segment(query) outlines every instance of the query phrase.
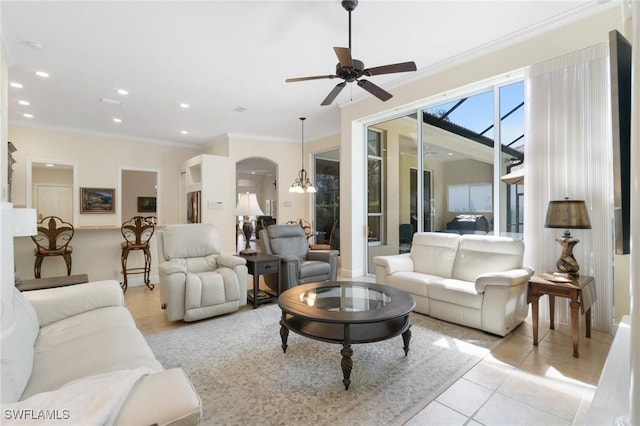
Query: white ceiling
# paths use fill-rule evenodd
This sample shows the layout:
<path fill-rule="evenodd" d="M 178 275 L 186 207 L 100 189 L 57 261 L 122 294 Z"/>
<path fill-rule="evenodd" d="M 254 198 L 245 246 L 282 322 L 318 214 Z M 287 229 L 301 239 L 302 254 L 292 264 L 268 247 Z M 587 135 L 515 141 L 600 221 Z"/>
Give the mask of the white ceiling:
<path fill-rule="evenodd" d="M 154 1 L 134 2 L 96 1 L 78 2 L 1 0 L 0 11 L 3 27 L 2 42 L 9 61 L 9 81 L 22 83 L 23 89 L 8 88 L 9 123 L 120 135 L 144 140 L 201 146 L 225 134 L 259 136 L 263 138 L 300 141 L 300 116 L 306 116 L 305 141 L 339 132 L 340 105 L 370 96 L 355 84 L 349 85 L 329 108 L 319 104 L 339 80 L 319 80 L 286 84 L 285 78 L 334 73 L 336 61 L 333 46 L 348 46 L 348 15 L 338 1 Z M 352 53 L 368 67 L 414 60 L 419 72 L 369 77 L 371 81 L 393 93 L 394 86 L 426 74 L 429 70 L 474 49 L 497 47 L 528 32 L 538 31 L 600 8 L 607 1 L 394 1 L 362 0 L 352 15 Z M 33 72 L 40 70 L 50 73 L 50 78 L 38 78 Z M 100 102 L 101 97 L 119 101 L 120 105 Z M 127 97 L 117 94 L 119 87 L 129 91 Z M 187 110 L 178 106 L 181 101 L 191 105 Z M 30 106 L 19 105 L 18 100 L 30 101 Z M 122 118 L 121 124 L 113 123 L 112 118 Z M 239 107 L 247 108 L 243 113 L 234 110 Z M 23 113 L 33 114 L 33 118 L 24 118 Z"/>

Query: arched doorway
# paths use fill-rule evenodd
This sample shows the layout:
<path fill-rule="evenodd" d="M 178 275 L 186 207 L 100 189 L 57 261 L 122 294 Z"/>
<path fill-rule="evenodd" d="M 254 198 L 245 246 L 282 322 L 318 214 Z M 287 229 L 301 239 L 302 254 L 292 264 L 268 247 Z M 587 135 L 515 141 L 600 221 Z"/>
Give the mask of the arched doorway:
<path fill-rule="evenodd" d="M 255 193 L 261 209 L 265 216 L 269 216 L 276 220 L 278 215 L 277 208 L 277 163 L 267 159 L 258 157 L 250 157 L 237 162 L 236 165 L 236 189 L 237 199 L 239 194 L 250 193 Z M 243 222 L 246 218 L 238 216 L 236 221 L 237 225 L 237 248 L 241 249 L 245 247 L 245 235 L 241 232 Z M 252 223 L 254 232 L 251 237 L 250 246 L 256 249 L 256 232 L 260 227 L 260 218 L 256 216 L 247 217 Z"/>

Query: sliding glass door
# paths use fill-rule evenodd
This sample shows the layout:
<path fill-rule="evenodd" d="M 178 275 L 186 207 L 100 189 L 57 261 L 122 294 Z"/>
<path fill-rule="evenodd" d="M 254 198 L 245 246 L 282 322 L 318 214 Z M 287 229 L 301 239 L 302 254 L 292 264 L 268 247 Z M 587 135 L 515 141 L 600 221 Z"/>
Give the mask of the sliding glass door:
<path fill-rule="evenodd" d="M 523 229 L 524 193 L 523 179 L 513 180 L 507 174 L 512 171 L 516 172 L 524 167 L 524 82 L 518 81 L 507 85 L 490 87 L 450 101 L 423 108 L 414 113 L 369 125 L 367 129 L 367 270 L 369 274 L 376 273 L 372 257 L 410 251 L 411 243 L 405 235 L 423 231 L 438 232 L 509 235 L 521 238 Z M 422 118 L 419 126 L 416 117 Z"/>

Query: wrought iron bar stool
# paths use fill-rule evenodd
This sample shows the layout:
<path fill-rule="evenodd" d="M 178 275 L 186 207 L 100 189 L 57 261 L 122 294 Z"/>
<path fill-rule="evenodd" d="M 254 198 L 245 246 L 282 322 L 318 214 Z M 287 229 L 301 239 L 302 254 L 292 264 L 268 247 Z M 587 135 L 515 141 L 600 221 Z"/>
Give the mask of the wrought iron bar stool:
<path fill-rule="evenodd" d="M 48 256 L 62 256 L 66 264 L 67 271 L 67 275 L 71 275 L 72 263 L 72 248 L 69 244 L 74 234 L 74 229 L 73 225 L 56 216 L 47 216 L 40 220 L 37 227 L 38 233 L 31 237 L 36 245 L 34 252 L 36 257 L 34 268 L 34 275 L 36 279 L 41 278 L 41 266 L 44 258 Z"/>
<path fill-rule="evenodd" d="M 135 216 L 121 225 L 121 232 L 125 240 L 121 245 L 122 249 L 121 258 L 123 278 L 123 283 L 120 285 L 125 293 L 128 286 L 128 274 L 143 274 L 145 284 L 150 290 L 154 290 L 154 284 L 150 284 L 151 255 L 149 242 L 155 230 L 155 217 L 149 217 Z M 139 267 L 127 268 L 127 261 L 130 252 L 135 250 L 142 250 L 144 257 L 144 267 Z"/>

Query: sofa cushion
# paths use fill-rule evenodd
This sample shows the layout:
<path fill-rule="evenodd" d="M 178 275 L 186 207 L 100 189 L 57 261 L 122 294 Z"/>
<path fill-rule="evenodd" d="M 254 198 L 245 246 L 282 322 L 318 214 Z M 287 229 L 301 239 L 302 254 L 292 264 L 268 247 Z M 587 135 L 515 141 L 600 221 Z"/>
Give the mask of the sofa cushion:
<path fill-rule="evenodd" d="M 193 224 L 175 225 L 167 226 L 162 233 L 162 241 L 165 259 L 203 257 L 213 254 L 219 254 L 221 251 L 221 243 L 219 233 L 212 224 Z"/>
<path fill-rule="evenodd" d="M 330 274 L 331 270 L 331 266 L 329 262 L 315 261 L 301 261 L 300 264 L 300 268 L 299 275 L 300 279 L 303 279 L 316 276 L 326 275 Z"/>
<path fill-rule="evenodd" d="M 122 306 L 100 308 L 55 322 L 40 329 L 40 333 L 35 343 L 35 356 L 32 374 L 21 399 L 27 398 L 38 393 L 57 389 L 70 381 L 93 375 L 120 370 L 148 367 L 154 371 L 162 371 L 162 366 L 155 358 L 153 353 L 135 324 L 128 310 Z"/>
<path fill-rule="evenodd" d="M 13 292 L 14 308 L 14 323 L 2 331 L 1 342 L 1 392 L 3 404 L 15 402 L 20 399 L 32 373 L 34 358 L 34 345 L 39 332 L 39 325 L 37 316 L 33 308 L 20 291 L 14 288 Z"/>
<path fill-rule="evenodd" d="M 442 281 L 431 283 L 428 290 L 430 299 L 449 303 L 454 305 L 458 305 L 476 309 L 482 309 L 483 298 L 483 294 L 478 294 L 475 289 L 475 284 L 472 282 L 453 279 L 444 279 Z"/>
<path fill-rule="evenodd" d="M 298 225 L 273 225 L 266 228 L 269 236 L 271 249 L 273 254 L 282 256 L 289 255 L 293 255 L 300 259 L 306 259 L 309 246 L 303 229 Z"/>
<path fill-rule="evenodd" d="M 454 262 L 456 258 L 456 251 L 458 247 L 460 236 L 456 234 L 424 232 L 426 233 L 415 233 L 410 255 L 414 263 L 414 271 L 431 275 L 439 276 L 445 278 L 451 278 Z"/>
<path fill-rule="evenodd" d="M 474 282 L 477 277 L 482 274 L 492 272 L 502 272 L 513 269 L 517 269 L 522 267 L 524 249 L 524 245 L 523 241 L 506 237 L 484 236 L 476 235 L 464 235 L 460 237 L 460 243 L 453 268 L 452 277 L 459 280 Z"/>
<path fill-rule="evenodd" d="M 442 277 L 421 273 L 404 271 L 406 272 L 398 272 L 388 276 L 386 284 L 400 289 L 411 294 L 425 297 L 429 297 L 429 284 L 436 283 L 440 283 L 444 280 Z"/>

